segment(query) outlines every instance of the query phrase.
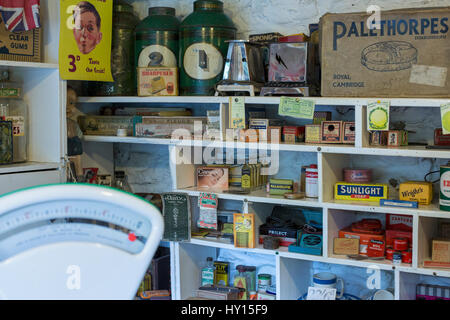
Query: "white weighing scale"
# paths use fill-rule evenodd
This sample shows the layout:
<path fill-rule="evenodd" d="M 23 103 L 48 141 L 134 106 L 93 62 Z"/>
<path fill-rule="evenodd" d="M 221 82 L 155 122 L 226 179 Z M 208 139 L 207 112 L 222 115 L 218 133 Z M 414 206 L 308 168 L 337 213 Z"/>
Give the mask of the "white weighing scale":
<path fill-rule="evenodd" d="M 57 184 L 20 190 L 0 197 L 0 299 L 46 299 L 59 300 L 80 299 L 113 300 L 133 299 L 155 253 L 163 234 L 164 225 L 162 216 L 159 210 L 151 204 L 131 194 L 113 188 L 82 184 Z"/>

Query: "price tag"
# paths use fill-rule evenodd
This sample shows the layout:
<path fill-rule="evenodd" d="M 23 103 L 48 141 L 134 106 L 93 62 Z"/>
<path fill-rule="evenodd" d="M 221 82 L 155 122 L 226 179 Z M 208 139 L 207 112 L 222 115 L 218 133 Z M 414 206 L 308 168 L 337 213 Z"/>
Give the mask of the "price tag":
<path fill-rule="evenodd" d="M 246 125 L 245 114 L 245 98 L 243 97 L 230 97 L 229 100 L 229 126 L 230 128 L 239 129 L 245 129 Z"/>
<path fill-rule="evenodd" d="M 307 300 L 335 300 L 336 298 L 336 288 L 327 288 L 309 287 L 308 289 Z"/>
<path fill-rule="evenodd" d="M 296 97 L 281 97 L 280 100 L 279 111 L 279 115 L 285 116 L 289 116 L 297 118 L 309 119 L 313 119 L 314 116 L 315 104 L 313 100 L 304 99 Z"/>
<path fill-rule="evenodd" d="M 450 134 L 450 103 L 445 104 L 441 105 L 441 119 L 443 134 Z"/>
<path fill-rule="evenodd" d="M 390 101 L 382 101 L 378 100 L 376 101 L 372 101 L 368 103 L 367 110 L 367 129 L 370 131 L 389 131 L 389 125 Z"/>
<path fill-rule="evenodd" d="M 80 80 L 112 82 L 111 63 L 112 25 L 112 20 L 113 0 L 92 0 L 88 1 L 70 0 L 60 0 L 60 17 L 59 68 L 61 78 L 65 80 Z"/>

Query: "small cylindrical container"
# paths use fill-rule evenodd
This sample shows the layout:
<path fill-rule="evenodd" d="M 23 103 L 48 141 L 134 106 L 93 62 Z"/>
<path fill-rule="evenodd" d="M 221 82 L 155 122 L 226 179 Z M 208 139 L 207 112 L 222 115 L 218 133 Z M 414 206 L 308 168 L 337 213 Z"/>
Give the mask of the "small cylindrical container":
<path fill-rule="evenodd" d="M 265 293 L 267 289 L 271 286 L 271 275 L 269 274 L 259 274 L 258 277 L 258 292 Z"/>
<path fill-rule="evenodd" d="M 313 164 L 306 169 L 305 190 L 305 196 L 309 198 L 318 198 L 318 170 L 317 165 Z"/>

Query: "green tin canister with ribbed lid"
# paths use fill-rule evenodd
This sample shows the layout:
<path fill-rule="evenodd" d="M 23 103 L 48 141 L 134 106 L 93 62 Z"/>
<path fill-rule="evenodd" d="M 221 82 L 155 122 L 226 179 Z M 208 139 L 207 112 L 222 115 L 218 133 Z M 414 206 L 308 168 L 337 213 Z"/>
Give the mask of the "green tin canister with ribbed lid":
<path fill-rule="evenodd" d="M 148 9 L 148 17 L 141 21 L 135 30 L 135 67 L 177 67 L 178 63 L 179 45 L 179 32 L 180 22 L 176 17 L 176 12 L 174 8 L 168 7 L 152 7 Z"/>
<path fill-rule="evenodd" d="M 180 29 L 180 89 L 181 95 L 214 95 L 215 91 L 215 86 L 222 78 L 225 59 L 227 54 L 228 46 L 227 40 L 235 40 L 236 36 L 236 27 L 230 18 L 224 13 L 223 6 L 223 2 L 216 0 L 199 0 L 194 2 L 194 12 L 185 18 L 181 24 Z"/>

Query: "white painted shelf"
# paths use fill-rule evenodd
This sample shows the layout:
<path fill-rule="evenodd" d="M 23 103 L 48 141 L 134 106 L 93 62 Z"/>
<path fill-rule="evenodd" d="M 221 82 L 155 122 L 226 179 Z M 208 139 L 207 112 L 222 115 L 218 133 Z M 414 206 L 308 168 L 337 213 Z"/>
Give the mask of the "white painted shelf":
<path fill-rule="evenodd" d="M 283 143 L 279 144 L 234 142 L 198 140 L 177 140 L 158 138 L 134 137 L 101 136 L 85 135 L 84 140 L 90 142 L 119 143 L 142 144 L 170 145 L 182 147 L 184 146 L 225 148 L 246 149 L 274 150 L 298 152 L 318 152 L 327 153 L 365 155 L 382 156 L 411 157 L 429 158 L 446 159 L 450 159 L 450 150 L 428 149 L 422 146 L 407 146 L 395 148 L 379 147 L 363 147 L 359 148 L 348 144 L 311 144 L 301 143 L 293 144 Z"/>
<path fill-rule="evenodd" d="M 431 98 L 383 98 L 379 97 L 367 98 L 324 97 L 305 97 L 304 99 L 313 100 L 316 105 L 337 106 L 344 106 L 367 105 L 368 101 L 381 100 L 389 100 L 391 106 L 398 107 L 440 107 L 442 104 L 450 102 L 448 98 L 437 99 Z M 196 103 L 200 104 L 225 103 L 229 103 L 229 97 L 201 96 L 165 96 L 143 97 L 130 96 L 128 97 L 78 97 L 78 103 L 189 103 L 191 104 Z M 280 97 L 245 97 L 245 104 L 273 104 L 278 105 L 280 102 Z"/>
<path fill-rule="evenodd" d="M 257 203 L 285 204 L 294 206 L 315 207 L 322 207 L 322 205 L 317 199 L 309 198 L 301 199 L 297 200 L 287 199 L 282 196 L 271 195 L 267 193 L 264 189 L 255 190 L 248 194 L 244 195 L 239 194 L 225 193 L 221 190 L 216 191 L 208 189 L 209 190 L 202 190 L 195 187 L 185 188 L 176 190 L 175 192 L 180 192 L 187 193 L 191 196 L 199 196 L 203 192 L 211 192 L 216 193 L 219 199 L 235 200 L 240 201 L 245 201 Z"/>
<path fill-rule="evenodd" d="M 49 63 L 30 62 L 12 61 L 4 60 L 0 60 L 0 67 L 9 67 L 20 68 L 41 69 L 59 69 L 59 64 Z"/>

